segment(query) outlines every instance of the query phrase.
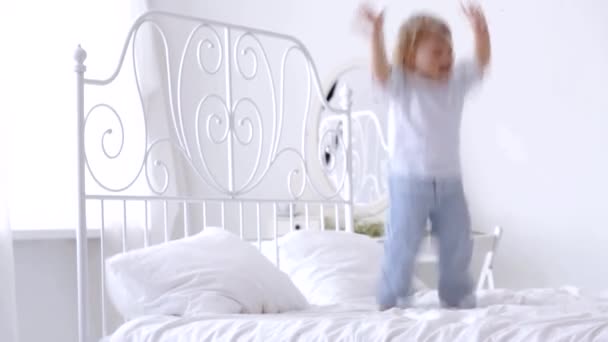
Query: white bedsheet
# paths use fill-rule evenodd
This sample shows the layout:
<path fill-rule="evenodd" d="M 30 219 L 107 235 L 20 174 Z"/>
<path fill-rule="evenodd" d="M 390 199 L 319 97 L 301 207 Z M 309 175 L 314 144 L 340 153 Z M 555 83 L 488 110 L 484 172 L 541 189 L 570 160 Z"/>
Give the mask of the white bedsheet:
<path fill-rule="evenodd" d="M 479 294 L 479 309 L 456 311 L 439 309 L 435 291 L 420 292 L 414 302 L 415 307 L 407 310 L 395 309 L 384 312 L 377 312 L 372 298 L 355 303 L 324 307 L 314 307 L 302 312 L 270 315 L 209 315 L 192 318 L 153 316 L 143 317 L 126 323 L 110 338 L 112 342 L 148 342 L 253 341 L 467 341 L 530 341 L 608 341 L 608 298 L 584 296 L 574 289 L 564 288 L 519 291 L 495 290 Z"/>

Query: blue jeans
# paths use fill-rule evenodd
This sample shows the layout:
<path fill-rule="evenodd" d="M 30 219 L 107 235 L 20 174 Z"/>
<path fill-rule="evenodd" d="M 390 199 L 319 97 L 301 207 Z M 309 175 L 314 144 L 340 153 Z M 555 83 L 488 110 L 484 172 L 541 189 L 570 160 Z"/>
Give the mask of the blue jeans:
<path fill-rule="evenodd" d="M 470 218 L 461 179 L 442 179 L 409 177 L 404 175 L 392 174 L 389 178 L 389 186 L 390 202 L 387 222 L 385 231 L 384 256 L 381 281 L 379 285 L 378 302 L 381 308 L 387 309 L 396 306 L 407 306 L 410 293 L 416 257 L 426 232 L 427 222 L 430 218 L 432 235 L 438 240 L 439 265 L 439 284 L 438 288 L 439 298 L 444 307 L 461 308 L 475 307 L 472 282 L 469 272 L 473 246 L 471 235 Z"/>

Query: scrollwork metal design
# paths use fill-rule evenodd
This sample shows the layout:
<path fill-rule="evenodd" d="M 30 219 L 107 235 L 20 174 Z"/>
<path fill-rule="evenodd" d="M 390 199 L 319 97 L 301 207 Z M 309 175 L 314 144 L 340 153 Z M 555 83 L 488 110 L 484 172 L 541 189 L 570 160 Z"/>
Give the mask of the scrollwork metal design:
<path fill-rule="evenodd" d="M 233 110 L 233 118 L 238 125 L 234 126 L 233 133 L 235 137 L 240 144 L 245 146 L 250 145 L 253 139 L 254 135 L 254 125 L 251 116 L 244 116 L 237 120 L 237 116 L 240 112 L 239 109 L 243 104 L 248 103 L 252 107 L 255 114 L 255 118 L 257 123 L 258 128 L 258 137 L 262 138 L 263 134 L 263 119 L 259 107 L 250 97 L 245 97 L 238 100 L 235 104 Z M 245 140 L 240 136 L 236 127 L 249 127 L 248 136 Z M 261 144 L 258 152 L 258 156 L 261 152 Z"/>
<path fill-rule="evenodd" d="M 145 156 L 144 161 L 146 165 L 145 170 L 145 175 L 147 183 L 149 188 L 153 193 L 157 195 L 161 195 L 167 192 L 170 182 L 169 176 L 170 178 L 169 168 L 167 164 L 163 161 L 159 159 L 151 160 L 150 156 L 152 151 L 158 146 L 163 143 L 173 144 L 170 139 L 159 139 L 152 142 L 148 148 Z M 151 175 L 150 176 L 151 171 L 147 164 L 152 163 L 153 167 L 161 171 L 162 175 L 163 175 L 161 184 L 160 189 L 154 186 Z"/>
<path fill-rule="evenodd" d="M 186 41 L 182 50 L 179 66 L 177 85 L 177 117 L 174 121 L 175 128 L 178 133 L 178 138 L 184 149 L 188 158 L 192 159 L 188 137 L 185 131 L 185 127 L 183 109 L 183 77 L 187 54 L 190 49 L 193 39 L 198 32 L 204 29 L 210 32 L 215 42 L 208 38 L 203 39 L 198 42 L 196 50 L 196 60 L 200 70 L 210 75 L 214 75 L 218 73 L 224 62 L 224 48 L 222 44 L 220 36 L 216 29 L 206 23 L 198 23 L 190 32 L 187 37 Z M 206 66 L 203 60 L 204 55 L 201 51 L 204 46 L 208 51 L 217 47 L 218 53 L 217 61 L 215 67 L 210 69 Z"/>
<path fill-rule="evenodd" d="M 199 68 L 209 74 L 213 75 L 219 72 L 221 68 L 224 57 L 223 56 L 224 52 L 219 35 L 216 30 L 212 27 L 208 25 L 201 25 L 193 31 L 192 35 L 188 39 L 188 43 L 192 38 L 193 34 L 198 30 L 202 28 L 207 28 L 212 32 L 215 39 L 215 43 L 207 38 L 198 42 L 196 53 L 197 51 L 197 60 Z M 203 60 L 204 54 L 202 53 L 203 47 L 209 50 L 215 49 L 217 47 L 218 52 L 218 56 L 216 64 L 214 68 L 210 69 L 206 67 Z"/>
<path fill-rule="evenodd" d="M 125 134 L 123 121 L 115 108 L 108 104 L 104 103 L 99 103 L 90 108 L 85 117 L 84 126 L 85 134 L 91 118 L 100 109 L 105 108 L 112 114 L 111 116 L 118 124 L 120 136 L 121 137 L 118 149 L 115 153 L 108 152 L 106 145 L 107 139 L 108 139 L 114 136 L 114 129 L 111 127 L 105 129 L 101 136 L 100 143 L 100 148 L 106 158 L 111 160 L 116 159 L 121 155 L 124 147 L 124 138 Z M 107 191 L 119 192 L 128 189 L 134 184 L 136 179 L 132 180 L 122 187 L 112 187 L 101 181 L 100 175 L 91 167 L 89 158 L 85 158 L 85 162 L 91 176 L 96 183 L 103 189 Z M 87 150 L 85 150 L 85 155 L 88 155 Z"/>
<path fill-rule="evenodd" d="M 188 21 L 194 24 L 187 34 L 178 64 L 177 82 L 172 78 L 169 45 L 161 25 L 153 22 L 153 17 L 140 18 L 130 35 L 133 42 L 142 23 L 150 22 L 160 34 L 165 60 L 166 75 L 161 75 L 167 82 L 163 89 L 169 102 L 168 107 L 174 136 L 157 138 L 149 143 L 146 110 L 134 51 L 133 60 L 137 89 L 144 114 L 146 142 L 143 159 L 135 178 L 123 187 L 106 187 L 87 162 L 88 169 L 94 180 L 107 191 L 120 192 L 130 188 L 143 172 L 150 191 L 155 194 L 161 196 L 167 193 L 172 183 L 172 166 L 165 160 L 156 157 L 154 152 L 161 145 L 167 144 L 172 147 L 172 151 L 182 156 L 195 176 L 219 194 L 233 198 L 247 195 L 259 187 L 273 168 L 287 155 L 295 155 L 298 165 L 285 171 L 288 196 L 294 200 L 302 197 L 309 188 L 316 196 L 326 200 L 345 201 L 340 195 L 346 185 L 346 176 L 342 177 L 337 188 L 325 191 L 310 176 L 310 166 L 305 157 L 311 147 L 306 142 L 313 89 L 322 94 L 318 74 L 305 47 L 295 39 L 283 35 L 188 17 L 175 15 L 178 19 Z M 305 102 L 301 132 L 301 143 L 298 148 L 281 146 L 285 120 L 286 74 L 286 62 L 296 55 L 303 56 L 306 74 L 305 93 Z M 255 161 L 249 165 L 236 165 L 240 172 L 249 167 L 242 182 L 233 187 L 224 185 L 212 167 L 208 154 L 212 150 L 209 146 L 221 147 L 227 145 L 229 158 L 234 158 L 234 147 L 253 147 Z M 226 94 L 209 93 L 193 104 L 192 112 L 184 106 L 186 66 L 191 59 L 206 77 L 221 77 L 220 71 L 225 70 Z M 245 82 L 257 80 L 261 74 L 268 78 L 268 91 L 261 96 L 270 96 L 270 111 L 262 111 L 256 98 L 246 96 L 232 99 L 232 67 Z M 125 143 L 124 125 L 117 111 L 110 109 L 117 126 L 105 130 L 101 138 L 101 149 L 106 159 L 118 159 Z M 275 88 L 275 79 L 267 50 L 260 37 L 278 39 L 289 43 L 282 52 L 279 87 Z M 110 151 L 108 140 L 118 137 L 120 133 L 120 142 L 116 151 Z M 345 156 L 348 150 L 345 142 L 340 139 L 339 148 Z M 348 114 L 347 110 L 333 108 L 338 115 Z M 91 108 L 87 116 L 92 112 L 107 105 L 101 104 Z M 90 80 L 91 84 L 104 84 L 112 82 Z M 188 120 L 193 120 L 194 129 L 188 128 Z M 331 108 L 321 96 L 321 101 L 327 108 Z M 347 175 L 345 163 L 342 174 Z M 218 29 L 224 29 L 223 36 L 219 33 Z M 231 40 L 233 32 L 239 33 Z"/>
<path fill-rule="evenodd" d="M 242 70 L 240 59 L 235 58 L 235 64 L 239 73 L 244 79 L 249 80 L 253 80 L 256 76 L 258 72 L 258 59 L 257 54 L 254 49 L 250 47 L 247 47 L 240 51 L 242 56 L 251 56 L 252 64 L 253 64 L 251 73 L 247 73 Z"/>
<path fill-rule="evenodd" d="M 102 136 L 101 141 L 101 148 L 105 156 L 109 159 L 116 159 L 122 152 L 124 145 L 124 126 L 121 118 L 117 111 L 109 104 L 102 103 L 94 106 L 90 109 L 85 120 L 85 126 L 91 113 L 100 108 L 105 108 L 109 110 L 112 114 L 112 115 L 118 123 L 120 130 L 119 129 L 120 138 L 120 142 L 117 152 L 113 153 L 108 152 L 106 145 L 107 138 L 112 136 L 115 131 L 111 128 L 106 129 Z"/>
<path fill-rule="evenodd" d="M 221 186 L 217 180 L 219 178 L 213 173 L 209 165 L 204 149 L 205 144 L 200 134 L 201 114 L 203 113 L 202 109 L 204 105 L 214 98 L 221 106 L 224 114 L 223 118 L 215 113 L 210 114 L 207 118 L 206 123 L 206 136 L 213 144 L 221 144 L 226 141 L 231 133 L 231 114 L 223 98 L 215 94 L 208 94 L 200 101 L 196 109 L 195 126 L 197 128 L 195 132 L 196 136 L 196 146 L 198 150 L 200 160 L 205 174 L 209 180 L 206 184 L 211 184 L 215 190 L 222 192 L 227 192 L 229 188 Z M 219 139 L 214 138 L 211 129 L 211 124 L 214 123 L 219 127 L 224 129 Z M 196 173 L 201 176 L 200 172 Z"/>
<path fill-rule="evenodd" d="M 246 40 L 249 39 L 254 42 L 262 57 L 261 59 L 266 71 L 266 76 L 269 82 L 268 86 L 270 90 L 272 117 L 272 127 L 271 138 L 273 142 L 276 138 L 278 117 L 282 117 L 283 113 L 278 111 L 277 107 L 275 83 L 267 52 L 259 38 L 255 34 L 250 31 L 246 31 L 238 36 L 234 43 L 234 63 L 240 76 L 247 81 L 253 81 L 258 75 L 258 69 L 259 61 L 258 52 L 251 46 L 245 45 Z M 234 110 L 237 110 L 243 101 L 248 103 L 254 107 L 256 118 L 259 124 L 258 138 L 259 142 L 256 159 L 254 167 L 246 178 L 245 182 L 234 191 L 238 194 L 242 195 L 246 194 L 257 187 L 267 172 L 272 161 L 275 157 L 275 153 L 271 148 L 266 155 L 267 162 L 266 167 L 260 172 L 261 161 L 263 157 L 262 152 L 262 142 L 264 135 L 264 121 L 258 106 L 253 99 L 247 97 L 239 99 L 235 103 Z M 253 66 L 250 74 L 244 73 L 239 56 L 249 56 L 252 60 Z"/>
<path fill-rule="evenodd" d="M 353 181 L 352 185 L 353 197 L 356 204 L 365 206 L 380 200 L 386 196 L 386 179 L 388 163 L 387 144 L 376 113 L 368 110 L 352 112 L 352 147 L 351 152 Z M 330 145 L 325 141 L 335 139 L 337 135 L 341 135 L 339 124 L 332 124 L 336 127 L 330 130 L 331 124 L 326 121 L 324 125 L 320 127 L 321 133 L 321 141 L 326 145 Z M 324 172 L 331 178 L 337 177 L 339 173 L 335 170 L 336 162 L 330 163 L 322 162 L 325 166 Z M 327 152 L 331 161 L 340 160 L 344 157 L 340 152 L 330 148 Z M 325 152 L 319 150 L 320 154 Z"/>

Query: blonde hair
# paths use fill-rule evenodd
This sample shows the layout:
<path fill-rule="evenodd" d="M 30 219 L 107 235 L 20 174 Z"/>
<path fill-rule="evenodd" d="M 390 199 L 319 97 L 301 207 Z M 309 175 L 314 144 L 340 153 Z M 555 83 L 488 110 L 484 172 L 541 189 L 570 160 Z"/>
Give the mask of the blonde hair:
<path fill-rule="evenodd" d="M 414 70 L 415 66 L 415 57 L 418 46 L 422 39 L 434 34 L 443 36 L 451 41 L 451 32 L 449 27 L 445 21 L 435 16 L 428 14 L 418 14 L 412 16 L 402 24 L 399 31 L 397 45 L 394 50 L 393 59 L 394 65 L 405 66 L 406 69 Z"/>

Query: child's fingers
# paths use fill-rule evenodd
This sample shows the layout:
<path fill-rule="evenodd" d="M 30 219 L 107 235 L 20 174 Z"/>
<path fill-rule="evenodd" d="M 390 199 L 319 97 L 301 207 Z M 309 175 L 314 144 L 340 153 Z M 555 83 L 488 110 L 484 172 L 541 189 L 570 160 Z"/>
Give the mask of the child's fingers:
<path fill-rule="evenodd" d="M 470 17 L 471 13 L 470 11 L 471 7 L 464 2 L 466 1 L 461 1 L 460 3 L 461 9 L 466 16 L 469 17 Z"/>
<path fill-rule="evenodd" d="M 365 35 L 370 35 L 372 31 L 372 25 L 375 25 L 379 17 L 379 16 L 368 4 L 364 4 L 359 6 L 358 13 L 358 20 L 355 21 L 354 26 L 355 31 Z"/>
<path fill-rule="evenodd" d="M 476 6 L 474 13 L 474 17 L 477 24 L 482 25 L 486 22 L 485 15 L 481 7 L 480 6 Z"/>
<path fill-rule="evenodd" d="M 382 25 L 382 24 L 384 20 L 384 11 L 378 12 L 377 12 L 367 5 L 364 5 L 360 7 L 360 17 L 364 20 L 370 24 L 375 25 Z"/>
<path fill-rule="evenodd" d="M 367 11 L 363 11 L 360 13 L 360 17 L 366 21 L 371 22 L 373 22 L 375 19 L 375 15 Z"/>
<path fill-rule="evenodd" d="M 376 16 L 376 15 L 372 8 L 369 4 L 364 4 L 360 6 L 359 11 L 363 16 L 369 19 L 377 17 Z"/>
<path fill-rule="evenodd" d="M 480 4 L 473 5 L 473 6 L 476 16 L 480 17 L 484 17 L 484 13 L 483 9 Z"/>
<path fill-rule="evenodd" d="M 484 26 L 486 22 L 484 12 L 479 4 L 471 4 L 465 5 L 465 3 L 461 1 L 461 7 L 463 12 L 472 23 L 476 26 Z"/>
<path fill-rule="evenodd" d="M 374 19 L 373 23 L 375 24 L 373 25 L 383 25 L 384 21 L 384 11 L 382 11 L 378 13 Z"/>
<path fill-rule="evenodd" d="M 472 5 L 472 13 L 473 13 L 475 17 L 479 17 L 483 14 L 482 13 L 481 9 L 479 5 Z"/>

